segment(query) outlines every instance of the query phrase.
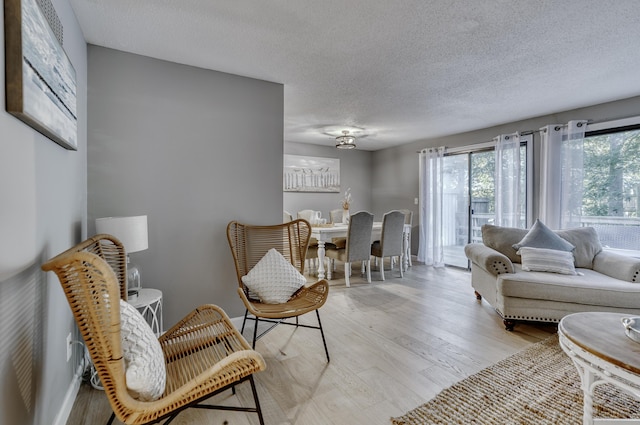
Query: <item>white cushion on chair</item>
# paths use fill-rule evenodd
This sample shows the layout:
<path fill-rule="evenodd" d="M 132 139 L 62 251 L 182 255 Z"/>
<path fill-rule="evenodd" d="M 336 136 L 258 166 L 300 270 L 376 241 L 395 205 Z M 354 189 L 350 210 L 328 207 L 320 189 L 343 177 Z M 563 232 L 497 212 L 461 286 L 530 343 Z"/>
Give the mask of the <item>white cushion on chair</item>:
<path fill-rule="evenodd" d="M 161 346 L 151 328 L 139 311 L 127 302 L 120 300 L 121 334 L 123 356 L 125 364 L 126 376 L 126 385 L 133 397 L 143 401 L 152 401 L 157 399 L 164 393 L 166 381 L 166 367 Z"/>
<path fill-rule="evenodd" d="M 271 248 L 263 257 L 249 272 L 248 274 L 242 277 L 242 281 L 253 293 L 257 294 L 259 298 L 263 303 L 270 304 L 277 304 L 287 302 L 296 291 L 306 284 L 306 278 L 288 261 L 275 248 Z"/>

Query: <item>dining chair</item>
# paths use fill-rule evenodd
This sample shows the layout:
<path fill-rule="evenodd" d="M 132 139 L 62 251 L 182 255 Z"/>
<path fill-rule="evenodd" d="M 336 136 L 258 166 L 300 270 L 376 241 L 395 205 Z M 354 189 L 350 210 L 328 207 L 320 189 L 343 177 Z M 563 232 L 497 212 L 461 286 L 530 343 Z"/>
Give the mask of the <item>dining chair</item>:
<path fill-rule="evenodd" d="M 318 242 L 316 238 L 311 237 L 309 241 L 309 248 L 307 252 L 306 258 L 308 266 L 308 273 L 311 277 L 317 275 L 317 258 Z M 311 209 L 305 209 L 297 212 L 297 219 L 303 219 L 312 224 L 314 224 L 313 219 L 317 214 L 319 212 Z"/>
<path fill-rule="evenodd" d="M 393 270 L 393 257 L 398 257 L 398 261 L 401 277 L 403 277 L 403 265 L 404 251 L 403 240 L 404 236 L 403 233 L 405 221 L 405 215 L 400 211 L 394 210 L 384 214 L 380 240 L 373 242 L 370 246 L 370 252 L 376 259 L 382 280 L 385 281 L 384 270 L 384 257 L 390 257 L 390 262 L 391 270 Z"/>
<path fill-rule="evenodd" d="M 285 210 L 283 210 L 283 223 L 289 222 L 293 220 L 293 218 L 292 214 Z"/>
<path fill-rule="evenodd" d="M 413 211 L 408 209 L 402 209 L 398 211 L 401 211 L 405 216 L 405 222 L 404 224 L 409 226 L 408 232 L 406 236 L 407 242 L 407 249 L 405 253 L 406 258 L 405 263 L 406 261 L 411 268 L 412 265 L 412 257 L 411 253 L 412 245 L 411 239 L 412 227 L 412 223 Z"/>
<path fill-rule="evenodd" d="M 330 211 L 330 219 L 331 223 L 343 223 L 343 214 L 344 210 L 342 208 L 340 209 L 335 209 Z"/>
<path fill-rule="evenodd" d="M 200 305 L 158 338 L 140 313 L 126 301 L 126 287 L 123 283 L 126 273 L 126 255 L 121 243 L 111 235 L 99 234 L 63 252 L 42 265 L 42 270 L 56 273 L 113 412 L 106 424 L 111 425 L 116 418 L 123 423 L 132 425 L 157 423 L 164 420 L 166 425 L 186 408 L 231 410 L 257 413 L 260 424 L 264 425 L 253 374 L 267 368 L 263 357 L 251 348 L 222 309 L 212 304 Z M 201 402 L 229 388 L 235 393 L 235 386 L 248 380 L 251 386 L 255 407 L 229 406 L 217 406 Z"/>
<path fill-rule="evenodd" d="M 320 330 L 327 360 L 329 362 L 329 355 L 320 317 L 319 310 L 327 300 L 329 288 L 327 280 L 323 279 L 311 284 L 302 286 L 284 301 L 275 303 L 263 302 L 258 294 L 251 291 L 243 279 L 253 270 L 268 252 L 274 249 L 284 257 L 283 261 L 290 263 L 300 274 L 304 274 L 304 269 L 311 229 L 310 223 L 301 218 L 288 223 L 273 225 L 253 225 L 232 221 L 227 225 L 227 237 L 233 258 L 238 284 L 237 292 L 246 308 L 241 330 L 243 334 L 247 320 L 254 320 L 253 340 L 252 345 L 254 349 L 256 341 L 278 324 L 283 324 Z M 299 323 L 298 316 L 315 311 L 318 325 L 316 326 Z M 265 286 L 274 288 L 282 286 L 282 279 L 271 277 L 262 272 Z M 259 321 L 270 323 L 273 325 L 259 335 L 257 333 Z M 291 318 L 295 318 L 294 324 L 285 320 Z M 270 267 L 272 271 L 280 268 Z"/>
<path fill-rule="evenodd" d="M 345 276 L 345 285 L 350 288 L 350 276 L 353 262 L 357 261 L 361 261 L 366 270 L 367 276 L 367 282 L 371 282 L 370 266 L 371 248 L 371 239 L 374 215 L 365 211 L 360 211 L 350 216 L 347 233 L 345 248 L 335 247 L 326 248 L 325 255 L 331 261 L 336 260 L 344 262 Z M 332 267 L 331 262 L 327 267 Z"/>

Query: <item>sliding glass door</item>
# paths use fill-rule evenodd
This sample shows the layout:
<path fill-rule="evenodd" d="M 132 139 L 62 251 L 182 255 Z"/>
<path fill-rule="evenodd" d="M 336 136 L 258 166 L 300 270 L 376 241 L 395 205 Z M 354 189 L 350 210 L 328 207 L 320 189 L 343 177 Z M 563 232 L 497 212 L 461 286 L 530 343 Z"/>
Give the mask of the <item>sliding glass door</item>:
<path fill-rule="evenodd" d="M 495 220 L 495 151 L 493 146 L 482 150 L 470 151 L 449 154 L 444 157 L 444 171 L 443 186 L 444 192 L 443 215 L 444 261 L 447 265 L 465 268 L 470 267 L 464 252 L 464 246 L 471 242 L 482 242 L 481 226 L 485 224 L 493 224 Z M 521 207 L 522 215 L 520 222 L 524 228 L 527 221 L 527 208 L 529 197 L 528 173 L 530 156 L 527 151 L 527 143 L 530 139 L 521 144 L 521 179 L 522 203 Z"/>

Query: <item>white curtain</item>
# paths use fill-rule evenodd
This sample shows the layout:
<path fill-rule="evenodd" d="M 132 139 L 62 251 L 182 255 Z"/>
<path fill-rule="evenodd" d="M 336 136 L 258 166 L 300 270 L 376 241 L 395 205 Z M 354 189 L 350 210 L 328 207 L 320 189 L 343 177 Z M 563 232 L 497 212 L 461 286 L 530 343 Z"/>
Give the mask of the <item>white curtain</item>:
<path fill-rule="evenodd" d="M 495 155 L 495 224 L 500 226 L 522 228 L 525 226 L 523 215 L 522 207 L 520 142 L 520 136 L 518 132 L 510 134 L 501 135 L 496 138 Z"/>
<path fill-rule="evenodd" d="M 444 262 L 442 221 L 443 201 L 443 162 L 445 147 L 423 149 L 419 158 L 419 210 L 420 220 L 418 261 L 437 267 L 444 267 Z"/>
<path fill-rule="evenodd" d="M 565 125 L 549 125 L 540 129 L 542 137 L 541 152 L 541 178 L 540 209 L 539 216 L 540 220 L 552 229 L 559 229 L 577 227 L 581 225 L 583 189 L 583 141 L 587 120 L 574 120 Z"/>

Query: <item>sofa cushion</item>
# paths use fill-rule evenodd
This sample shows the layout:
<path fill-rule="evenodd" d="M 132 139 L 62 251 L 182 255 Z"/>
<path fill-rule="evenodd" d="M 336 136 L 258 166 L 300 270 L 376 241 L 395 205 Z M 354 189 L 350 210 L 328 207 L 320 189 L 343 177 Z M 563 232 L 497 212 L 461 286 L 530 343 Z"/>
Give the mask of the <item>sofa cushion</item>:
<path fill-rule="evenodd" d="M 576 275 L 574 264 L 574 255 L 570 252 L 543 248 L 521 247 L 518 252 L 521 257 L 522 270 L 527 271 L 536 271 L 557 273 L 561 274 Z"/>
<path fill-rule="evenodd" d="M 576 247 L 573 252 L 576 267 L 592 269 L 594 257 L 603 250 L 596 231 L 593 227 L 583 227 L 579 228 L 560 230 L 555 231 L 556 234 Z"/>
<path fill-rule="evenodd" d="M 517 250 L 512 247 L 524 238 L 528 231 L 527 229 L 504 227 L 485 224 L 481 228 L 483 243 L 487 246 L 501 253 L 509 258 L 513 262 L 520 263 L 520 256 L 517 255 Z"/>
<path fill-rule="evenodd" d="M 576 247 L 565 240 L 537 219 L 533 225 L 522 240 L 512 246 L 514 249 L 518 250 L 523 247 L 540 248 L 571 252 Z"/>
<path fill-rule="evenodd" d="M 521 265 L 514 265 L 517 273 L 509 274 L 502 274 L 497 276 L 497 291 L 505 297 L 512 297 L 546 301 L 555 301 L 579 304 L 601 306 L 605 307 L 614 306 L 621 308 L 637 309 L 640 296 L 640 285 L 630 283 L 607 276 L 589 269 L 580 268 L 575 270 L 583 275 L 571 275 L 553 274 L 542 272 L 523 272 Z"/>

